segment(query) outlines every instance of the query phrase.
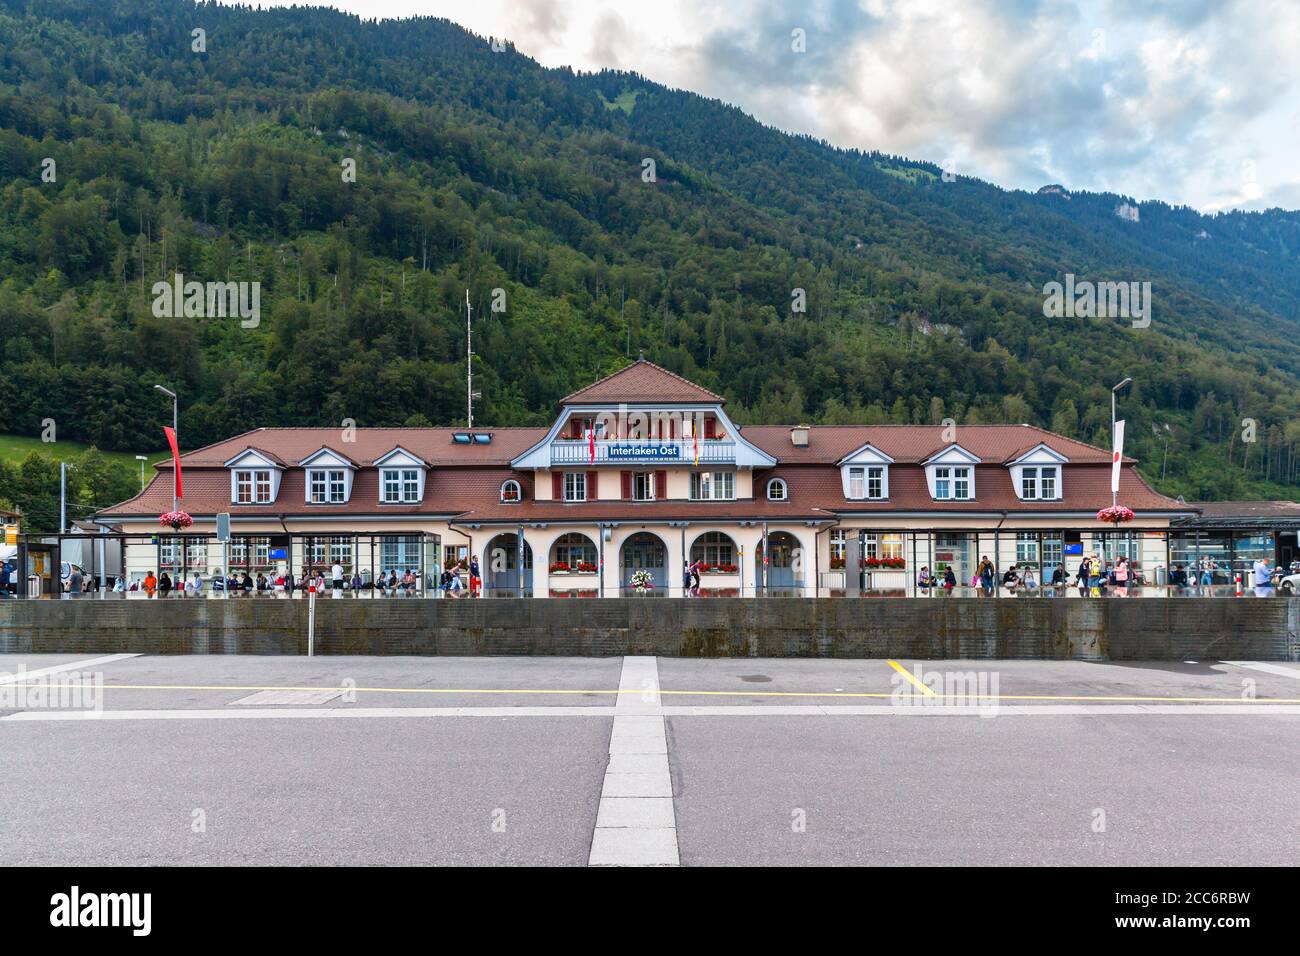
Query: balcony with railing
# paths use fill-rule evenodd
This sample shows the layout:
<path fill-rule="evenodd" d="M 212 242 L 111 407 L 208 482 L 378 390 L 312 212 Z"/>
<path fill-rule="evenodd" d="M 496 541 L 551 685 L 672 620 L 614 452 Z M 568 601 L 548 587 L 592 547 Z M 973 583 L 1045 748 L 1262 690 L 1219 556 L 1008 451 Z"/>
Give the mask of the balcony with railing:
<path fill-rule="evenodd" d="M 695 464 L 696 446 L 691 438 L 665 440 L 643 439 L 616 439 L 595 441 L 594 460 L 588 440 L 555 440 L 550 447 L 550 459 L 552 466 L 576 465 L 691 465 Z M 699 464 L 736 464 L 736 442 L 728 439 L 702 439 L 698 441 Z"/>

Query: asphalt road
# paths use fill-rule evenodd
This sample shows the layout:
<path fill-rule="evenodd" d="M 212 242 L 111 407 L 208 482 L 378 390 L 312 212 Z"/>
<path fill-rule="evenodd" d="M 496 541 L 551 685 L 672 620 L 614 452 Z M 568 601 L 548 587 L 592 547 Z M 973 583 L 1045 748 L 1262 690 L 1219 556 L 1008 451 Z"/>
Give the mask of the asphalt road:
<path fill-rule="evenodd" d="M 923 662 L 900 661 L 469 658 L 78 657 L 74 655 L 0 655 L 0 865 L 403 864 L 556 865 L 679 863 L 683 865 L 799 864 L 1294 865 L 1300 861 L 1300 746 L 1300 664 L 1225 663 Z M 55 679 L 86 691 L 98 674 L 103 687 L 90 710 L 52 707 L 36 693 Z M 977 706 L 953 707 L 958 695 L 978 686 Z"/>

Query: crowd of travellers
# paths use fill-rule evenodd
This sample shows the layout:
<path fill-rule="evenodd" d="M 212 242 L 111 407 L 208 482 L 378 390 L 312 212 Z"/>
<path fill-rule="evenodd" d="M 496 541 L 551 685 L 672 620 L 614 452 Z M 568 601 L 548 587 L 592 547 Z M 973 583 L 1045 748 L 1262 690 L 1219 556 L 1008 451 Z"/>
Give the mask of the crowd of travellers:
<path fill-rule="evenodd" d="M 349 577 L 340 564 L 335 563 L 329 570 L 304 568 L 297 578 L 287 572 L 269 575 L 260 571 L 254 576 L 245 571 L 225 575 L 218 573 L 206 578 L 200 571 L 193 571 L 187 579 L 178 574 L 174 580 L 166 570 L 157 575 L 151 570 L 141 580 L 128 582 L 123 576 L 116 576 L 108 589 L 114 593 L 142 593 L 150 598 L 166 598 L 176 596 L 199 596 L 209 593 L 221 593 L 233 596 L 266 596 L 291 597 L 295 591 L 310 592 L 336 597 L 365 595 L 407 597 L 419 594 L 422 573 L 415 569 L 391 569 L 373 576 L 368 570 L 355 572 Z M 467 564 L 455 563 L 444 568 L 436 587 L 452 596 L 480 597 L 482 590 L 478 556 L 474 555 Z M 75 596 L 88 592 L 87 578 L 75 568 L 66 587 L 68 595 Z"/>
<path fill-rule="evenodd" d="M 1045 581 L 1039 583 L 1033 566 L 1013 564 L 999 576 L 994 565 L 986 555 L 982 559 L 968 584 L 981 596 L 993 596 L 1001 588 L 1011 593 L 1059 593 L 1072 587 L 1078 589 L 1081 596 L 1105 596 L 1128 597 L 1130 591 L 1149 584 L 1139 567 L 1125 556 L 1103 562 L 1096 553 L 1085 556 L 1072 578 L 1067 574 L 1063 561 L 1044 571 Z M 1168 587 L 1174 594 L 1212 585 L 1218 568 L 1211 560 L 1202 561 L 1199 575 L 1195 566 L 1175 564 L 1171 568 Z M 924 592 L 935 591 L 951 593 L 960 584 L 951 565 L 932 573 L 927 565 L 918 571 L 917 588 Z M 1254 562 L 1250 577 L 1256 596 L 1268 596 L 1276 586 L 1276 578 L 1282 572 L 1272 569 L 1266 556 Z"/>

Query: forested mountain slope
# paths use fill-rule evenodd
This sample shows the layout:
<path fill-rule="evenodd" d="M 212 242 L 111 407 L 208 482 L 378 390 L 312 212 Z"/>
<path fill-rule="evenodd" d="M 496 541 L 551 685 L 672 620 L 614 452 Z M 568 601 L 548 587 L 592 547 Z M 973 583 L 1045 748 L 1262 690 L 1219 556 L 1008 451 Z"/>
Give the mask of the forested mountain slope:
<path fill-rule="evenodd" d="M 1192 210 L 1142 202 L 1138 223 L 1114 215 L 1124 196 L 1014 192 L 895 156 L 847 151 L 764 127 L 737 109 L 628 74 L 552 71 L 441 19 L 373 23 L 326 9 L 244 9 L 168 0 L 0 0 L 0 431 L 34 435 L 53 417 L 62 436 L 113 449 L 154 447 L 169 410 L 151 386 L 160 381 L 180 392 L 182 441 L 191 448 L 261 424 L 449 424 L 464 421 L 465 287 L 476 307 L 476 421 L 490 425 L 545 423 L 559 397 L 644 354 L 726 396 L 742 423 L 1029 422 L 1106 445 L 1110 385 L 1129 375 L 1137 382 L 1120 406 L 1145 475 L 1162 491 L 1191 497 L 1296 496 L 1300 442 L 1300 213 L 1280 211 L 1203 216 Z M 1128 319 L 1044 318 L 1042 287 L 1069 272 L 1084 280 L 1151 281 L 1155 312 L 1149 329 L 1133 329 Z M 260 281 L 262 321 L 154 317 L 152 283 L 179 272 L 196 281 Z M 1243 419 L 1256 421 L 1256 442 L 1242 444 Z M 792 312 L 793 290 L 805 290 L 807 312 Z M 493 289 L 505 290 L 506 311 L 492 313 Z M 192 51 L 193 29 L 205 30 L 206 51 Z M 645 158 L 655 160 L 657 182 L 642 180 Z M 341 176 L 343 160 L 356 159 L 356 182 Z M 55 160 L 56 181 L 42 181 L 45 159 Z"/>

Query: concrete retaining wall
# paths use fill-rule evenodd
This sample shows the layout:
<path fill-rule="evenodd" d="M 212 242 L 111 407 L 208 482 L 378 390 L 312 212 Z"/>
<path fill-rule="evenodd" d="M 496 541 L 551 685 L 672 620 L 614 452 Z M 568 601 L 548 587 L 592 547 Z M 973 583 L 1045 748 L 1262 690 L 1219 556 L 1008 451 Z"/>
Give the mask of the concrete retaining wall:
<path fill-rule="evenodd" d="M 1300 660 L 1300 599 L 842 599 L 766 598 L 762 599 L 448 600 L 324 600 L 317 602 L 315 648 L 318 654 L 403 655 L 558 655 L 591 656 L 637 654 L 698 657 L 836 657 L 840 658 L 1173 660 L 1194 659 Z M 7 601 L 0 605 L 0 652 L 200 654 L 305 654 L 308 602 L 264 599 L 176 600 L 163 601 Z"/>

